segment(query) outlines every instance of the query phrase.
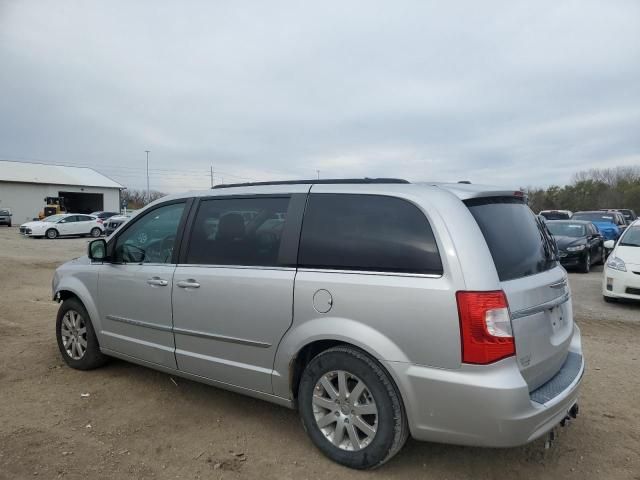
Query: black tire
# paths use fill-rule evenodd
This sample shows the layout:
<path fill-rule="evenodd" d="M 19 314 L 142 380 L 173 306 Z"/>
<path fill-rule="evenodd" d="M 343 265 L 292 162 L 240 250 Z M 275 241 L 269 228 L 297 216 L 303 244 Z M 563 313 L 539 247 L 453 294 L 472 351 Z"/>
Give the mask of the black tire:
<path fill-rule="evenodd" d="M 618 301 L 618 299 L 611 297 L 610 297 L 603 295 L 603 298 L 606 303 L 617 303 Z"/>
<path fill-rule="evenodd" d="M 45 234 L 46 238 L 51 239 L 56 239 L 58 236 L 59 235 L 57 230 L 53 228 L 50 229 L 45 232 Z"/>
<path fill-rule="evenodd" d="M 582 265 L 580 267 L 580 272 L 583 273 L 588 273 L 590 272 L 591 262 L 591 256 L 589 251 L 588 250 L 583 261 Z"/>
<path fill-rule="evenodd" d="M 348 467 L 358 469 L 367 469 L 379 467 L 400 451 L 408 437 L 409 431 L 405 412 L 401 397 L 388 373 L 371 357 L 360 350 L 346 346 L 338 346 L 322 352 L 310 361 L 303 373 L 298 390 L 298 405 L 303 426 L 317 448 L 333 461 Z M 337 370 L 346 371 L 364 382 L 376 405 L 378 414 L 376 434 L 368 445 L 356 451 L 343 450 L 334 445 L 322 432 L 316 421 L 313 408 L 313 396 L 315 387 L 324 374 Z"/>
<path fill-rule="evenodd" d="M 101 366 L 106 362 L 108 357 L 101 353 L 99 346 L 91 320 L 83 304 L 77 298 L 73 297 L 66 300 L 61 304 L 57 314 L 56 327 L 56 337 L 59 349 L 66 364 L 74 369 L 83 370 L 89 370 L 97 368 Z M 67 312 L 77 312 L 84 320 L 84 325 L 86 329 L 86 349 L 81 358 L 75 359 L 68 353 L 62 339 L 63 320 Z"/>
<path fill-rule="evenodd" d="M 91 237 L 96 238 L 100 237 L 102 233 L 102 231 L 100 228 L 96 227 L 95 227 L 91 229 L 90 233 Z"/>
<path fill-rule="evenodd" d="M 599 251 L 599 260 L 594 264 L 599 265 L 603 265 L 605 260 L 605 255 L 606 257 L 604 246 L 600 246 Z"/>

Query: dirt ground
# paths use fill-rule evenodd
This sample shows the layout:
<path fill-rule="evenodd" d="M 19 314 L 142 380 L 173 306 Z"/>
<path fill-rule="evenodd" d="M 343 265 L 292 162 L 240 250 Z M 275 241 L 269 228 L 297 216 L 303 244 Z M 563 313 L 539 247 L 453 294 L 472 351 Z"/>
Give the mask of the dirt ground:
<path fill-rule="evenodd" d="M 640 479 L 640 305 L 605 305 L 600 295 L 601 266 L 588 275 L 570 274 L 575 314 L 582 331 L 588 365 L 580 400 L 581 416 L 560 432 L 551 449 L 545 451 L 543 440 L 516 449 L 481 449 L 409 441 L 401 453 L 383 467 L 373 472 L 350 471 L 325 459 L 307 439 L 295 411 L 115 360 L 99 370 L 83 373 L 64 366 L 54 338 L 54 322 L 57 306 L 50 298 L 51 277 L 56 266 L 85 252 L 86 239 L 37 240 L 20 237 L 16 228 L 0 228 L 0 441 L 0 478 L 28 478 L 111 479 L 116 478 L 333 479 L 369 478 L 414 479 L 517 478 Z"/>

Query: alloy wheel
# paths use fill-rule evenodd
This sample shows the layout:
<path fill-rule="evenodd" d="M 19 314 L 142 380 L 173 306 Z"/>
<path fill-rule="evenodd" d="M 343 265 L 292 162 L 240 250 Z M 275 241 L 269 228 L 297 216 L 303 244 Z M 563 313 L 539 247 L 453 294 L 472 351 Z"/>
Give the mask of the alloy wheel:
<path fill-rule="evenodd" d="M 367 447 L 375 437 L 378 425 L 378 412 L 375 400 L 366 384 L 361 379 L 346 371 L 338 370 L 325 373 L 315 385 L 312 399 L 313 413 L 318 427 L 328 440 L 335 446 L 342 450 L 351 451 L 357 451 Z"/>
<path fill-rule="evenodd" d="M 87 330 L 84 318 L 76 310 L 68 310 L 62 318 L 61 333 L 62 342 L 68 356 L 74 360 L 81 360 L 85 353 L 87 348 Z"/>

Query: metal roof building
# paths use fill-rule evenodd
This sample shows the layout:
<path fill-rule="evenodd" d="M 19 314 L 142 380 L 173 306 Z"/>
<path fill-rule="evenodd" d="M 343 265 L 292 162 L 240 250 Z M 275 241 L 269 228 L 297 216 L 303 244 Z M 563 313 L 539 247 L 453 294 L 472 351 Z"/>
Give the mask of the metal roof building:
<path fill-rule="evenodd" d="M 100 210 L 120 211 L 120 192 L 124 187 L 118 183 L 90 168 L 0 160 L 0 208 L 9 208 L 13 214 L 12 222 L 16 225 L 36 218 L 45 205 L 45 197 L 62 197 L 67 211 L 71 213 L 89 213 Z"/>

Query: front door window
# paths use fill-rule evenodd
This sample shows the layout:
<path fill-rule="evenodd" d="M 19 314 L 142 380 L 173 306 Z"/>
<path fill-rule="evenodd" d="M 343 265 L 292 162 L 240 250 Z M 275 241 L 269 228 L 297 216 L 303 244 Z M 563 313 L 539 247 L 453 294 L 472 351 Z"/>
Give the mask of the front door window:
<path fill-rule="evenodd" d="M 147 213 L 128 228 L 117 238 L 114 254 L 114 262 L 119 263 L 153 263 L 157 264 L 172 263 L 173 249 L 178 227 L 186 204 L 182 202 L 159 207 Z"/>

